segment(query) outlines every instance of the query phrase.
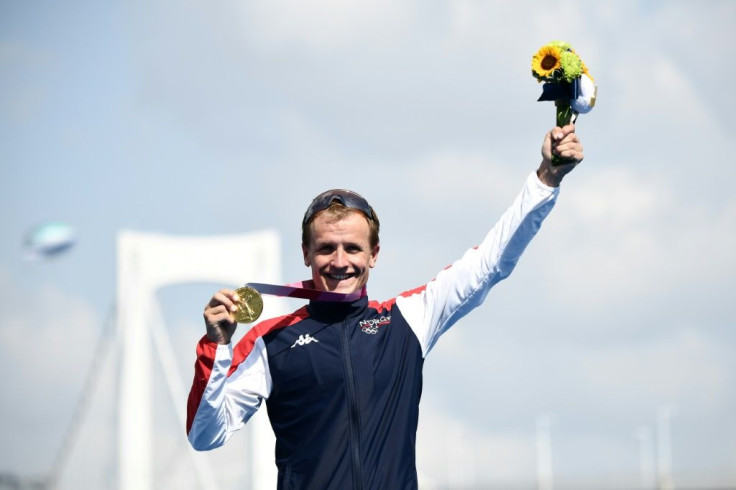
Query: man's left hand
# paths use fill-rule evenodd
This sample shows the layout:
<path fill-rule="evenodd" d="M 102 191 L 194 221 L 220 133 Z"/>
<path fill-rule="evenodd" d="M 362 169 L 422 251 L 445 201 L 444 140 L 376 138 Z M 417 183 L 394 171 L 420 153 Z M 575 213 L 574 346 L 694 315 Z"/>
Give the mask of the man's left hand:
<path fill-rule="evenodd" d="M 574 124 L 570 124 L 561 128 L 556 127 L 546 133 L 541 152 L 543 158 L 537 173 L 539 179 L 545 184 L 551 187 L 557 187 L 560 183 L 566 174 L 573 170 L 584 159 L 583 147 L 576 133 Z M 553 155 L 572 160 L 570 163 L 554 166 L 552 164 L 552 159 Z"/>

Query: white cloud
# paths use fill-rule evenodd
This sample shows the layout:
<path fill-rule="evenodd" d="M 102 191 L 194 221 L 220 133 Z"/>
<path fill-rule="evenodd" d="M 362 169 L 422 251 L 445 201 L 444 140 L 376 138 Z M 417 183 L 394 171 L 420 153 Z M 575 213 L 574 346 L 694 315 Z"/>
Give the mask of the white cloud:
<path fill-rule="evenodd" d="M 599 51 L 598 37 L 592 34 L 592 26 L 607 15 L 603 7 L 593 4 L 583 6 L 580 2 L 564 1 L 552 3 L 534 3 L 524 4 L 505 2 L 490 2 L 474 0 L 455 0 L 450 3 L 449 10 L 450 21 L 449 36 L 450 45 L 464 50 L 475 49 L 492 54 L 496 58 L 507 63 L 522 63 L 530 68 L 532 55 L 543 44 L 564 36 L 564 40 L 573 44 L 589 66 L 598 58 L 594 55 Z M 526 4 L 531 8 L 522 8 Z"/>
<path fill-rule="evenodd" d="M 273 0 L 268 2 L 242 2 L 241 10 L 247 31 L 248 39 L 268 51 L 304 47 L 313 52 L 333 52 L 349 50 L 361 43 L 368 43 L 375 48 L 396 38 L 412 23 L 415 3 L 408 1 L 397 2 L 388 0 L 368 1 L 363 0 L 347 2 L 336 0 Z"/>
<path fill-rule="evenodd" d="M 648 224 L 653 220 L 661 218 L 673 203 L 672 190 L 660 179 L 656 180 L 644 177 L 624 168 L 603 168 L 591 173 L 586 173 L 582 178 L 584 182 L 576 182 L 564 188 L 562 199 L 569 200 L 569 214 L 576 228 L 605 224 L 608 229 L 613 229 L 614 233 Z"/>
<path fill-rule="evenodd" d="M 641 50 L 622 58 L 611 60 L 611 78 L 609 82 L 620 89 L 619 99 L 623 102 L 619 109 L 619 116 L 623 120 L 629 120 L 633 117 L 649 120 L 655 120 L 666 127 L 675 126 L 682 128 L 691 126 L 706 129 L 714 128 L 713 117 L 700 98 L 705 95 L 701 87 L 694 86 L 690 76 L 685 71 L 685 67 L 663 54 Z"/>
<path fill-rule="evenodd" d="M 716 414 L 729 403 L 730 389 L 734 382 L 731 363 L 727 352 L 710 338 L 695 329 L 674 332 L 671 336 L 647 344 L 616 346 L 584 352 L 578 371 L 583 384 L 579 389 L 601 404 L 617 410 L 631 411 L 632 405 L 649 404 L 653 406 L 674 402 L 702 413 Z"/>
<path fill-rule="evenodd" d="M 651 176 L 625 168 L 597 169 L 595 173 L 580 173 L 578 180 L 564 188 L 554 217 L 555 235 L 553 256 L 550 267 L 556 284 L 552 291 L 560 297 L 576 297 L 580 303 L 592 308 L 603 303 L 615 304 L 646 295 L 658 296 L 698 281 L 727 281 L 736 271 L 736 260 L 731 252 L 736 244 L 736 229 L 731 225 L 736 218 L 736 200 L 730 199 L 725 207 L 696 201 L 684 194 L 664 175 Z M 586 283 L 591 287 L 579 287 Z"/>
<path fill-rule="evenodd" d="M 46 284 L 36 293 L 18 291 L 7 277 L 1 277 L 0 287 L 5 305 L 0 316 L 0 350 L 3 358 L 18 374 L 15 379 L 29 387 L 38 383 L 43 383 L 79 386 L 80 382 L 80 369 L 85 368 L 102 329 L 94 308 L 81 297 L 69 295 L 54 285 Z"/>
<path fill-rule="evenodd" d="M 420 479 L 420 488 L 431 487 L 435 484 L 442 488 L 448 485 L 452 488 L 474 488 L 483 483 L 493 482 L 500 483 L 517 483 L 529 480 L 534 471 L 535 450 L 533 429 L 527 434 L 501 433 L 488 433 L 472 421 L 458 419 L 436 411 L 425 402 L 422 407 L 418 432 L 417 455 L 417 462 Z"/>
<path fill-rule="evenodd" d="M 0 369 L 7 374 L 4 379 L 0 432 L 4 434 L 4 444 L 0 454 L 5 470 L 9 466 L 21 473 L 47 471 L 60 447 L 62 437 L 68 426 L 101 331 L 101 326 L 93 307 L 82 298 L 66 293 L 54 285 L 43 284 L 37 292 L 20 290 L 5 271 L 0 268 L 0 296 L 2 303 L 0 310 Z"/>
<path fill-rule="evenodd" d="M 511 198 L 516 190 L 521 188 L 522 183 L 515 173 L 509 173 L 505 165 L 494 160 L 488 155 L 468 153 L 460 151 L 444 151 L 427 156 L 415 163 L 400 168 L 403 174 L 402 180 L 408 183 L 415 196 L 423 200 L 434 202 L 440 201 L 451 202 L 494 201 L 505 201 Z"/>

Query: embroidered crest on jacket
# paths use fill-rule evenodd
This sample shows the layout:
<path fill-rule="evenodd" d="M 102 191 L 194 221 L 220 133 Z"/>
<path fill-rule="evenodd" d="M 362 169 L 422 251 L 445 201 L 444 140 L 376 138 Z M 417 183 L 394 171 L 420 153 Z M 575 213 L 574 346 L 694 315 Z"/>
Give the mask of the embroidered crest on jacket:
<path fill-rule="evenodd" d="M 391 317 L 389 316 L 383 316 L 373 319 L 364 319 L 359 322 L 359 326 L 364 333 L 375 335 L 379 332 L 380 327 L 389 324 Z"/>

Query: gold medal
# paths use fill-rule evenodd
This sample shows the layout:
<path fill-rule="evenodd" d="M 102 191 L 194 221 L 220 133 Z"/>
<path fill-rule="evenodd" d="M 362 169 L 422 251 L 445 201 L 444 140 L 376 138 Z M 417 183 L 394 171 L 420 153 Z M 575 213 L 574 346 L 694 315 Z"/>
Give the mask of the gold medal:
<path fill-rule="evenodd" d="M 263 309 L 263 301 L 260 293 L 253 288 L 248 286 L 244 286 L 235 290 L 240 299 L 237 304 L 237 311 L 233 313 L 234 318 L 237 323 L 252 323 L 260 317 Z"/>

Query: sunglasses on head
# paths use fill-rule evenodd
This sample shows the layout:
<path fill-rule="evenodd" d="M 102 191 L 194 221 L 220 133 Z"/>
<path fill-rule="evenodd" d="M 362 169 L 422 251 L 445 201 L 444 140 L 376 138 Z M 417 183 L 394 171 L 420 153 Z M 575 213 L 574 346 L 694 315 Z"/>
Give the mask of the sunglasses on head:
<path fill-rule="evenodd" d="M 375 216 L 371 207 L 363 197 L 352 191 L 344 189 L 335 189 L 326 191 L 315 197 L 305 213 L 303 220 L 303 225 L 307 224 L 315 214 L 328 208 L 332 202 L 337 202 L 348 208 L 355 209 L 362 212 L 369 218 L 375 220 Z"/>

